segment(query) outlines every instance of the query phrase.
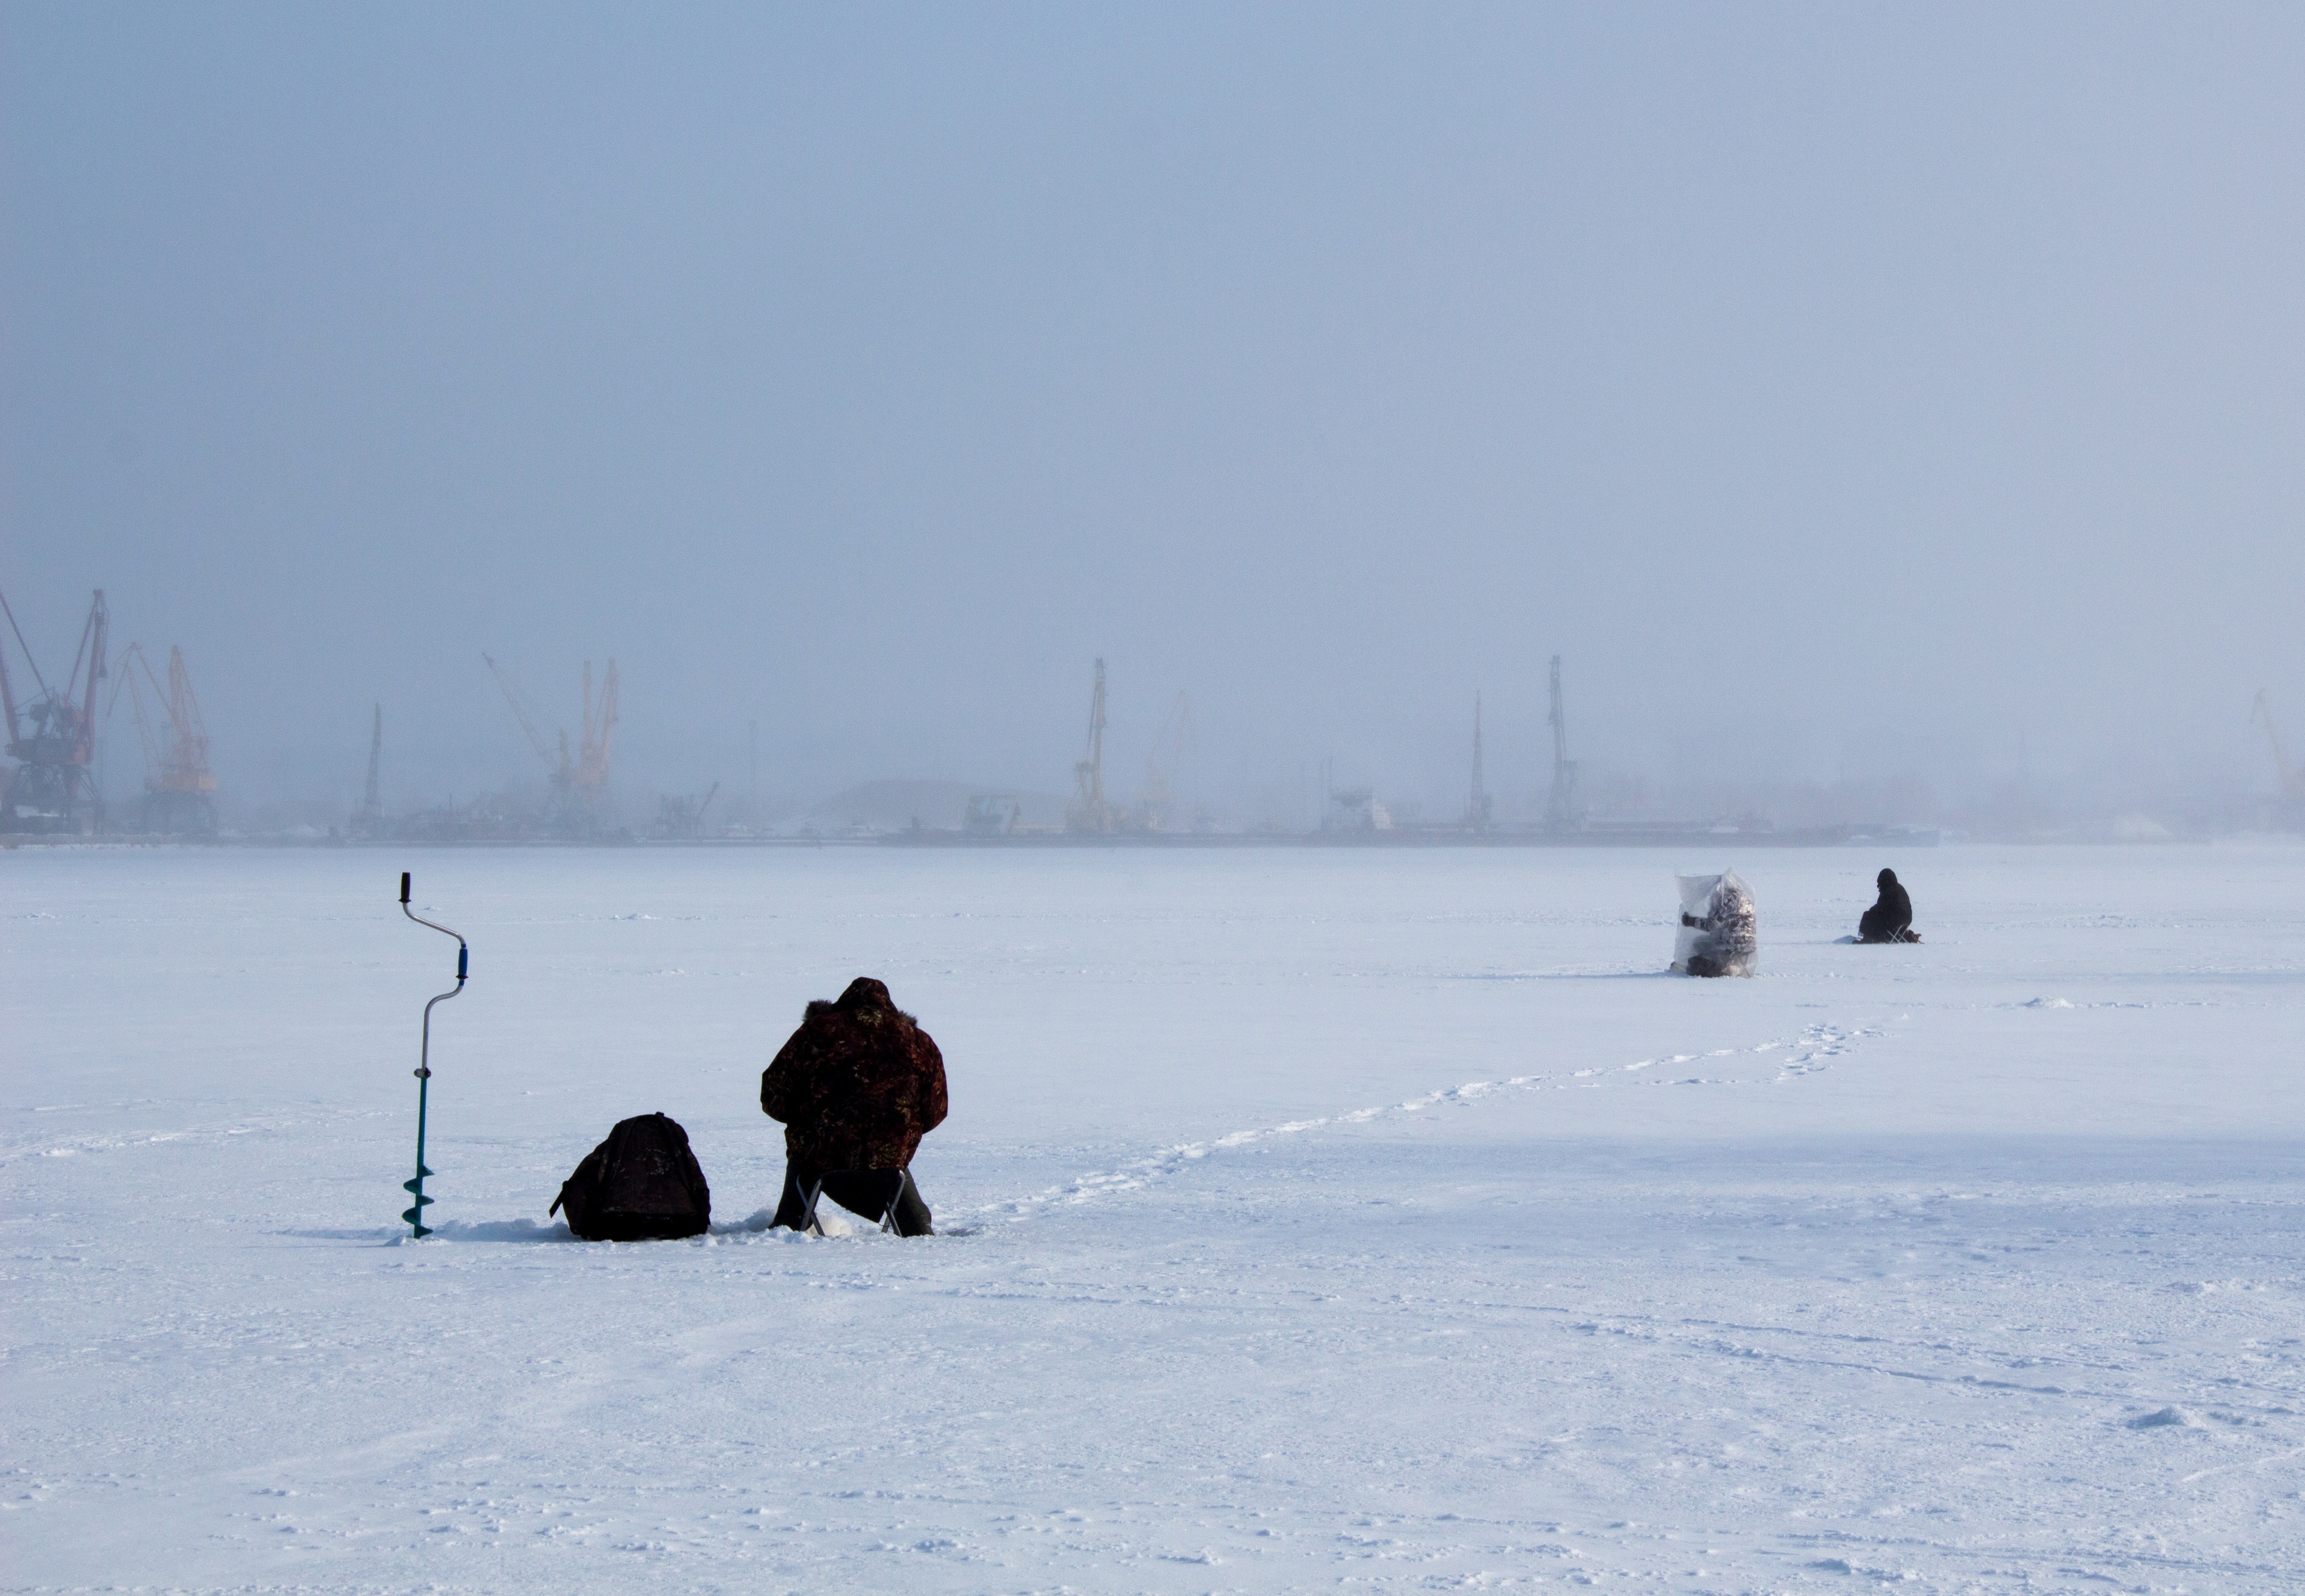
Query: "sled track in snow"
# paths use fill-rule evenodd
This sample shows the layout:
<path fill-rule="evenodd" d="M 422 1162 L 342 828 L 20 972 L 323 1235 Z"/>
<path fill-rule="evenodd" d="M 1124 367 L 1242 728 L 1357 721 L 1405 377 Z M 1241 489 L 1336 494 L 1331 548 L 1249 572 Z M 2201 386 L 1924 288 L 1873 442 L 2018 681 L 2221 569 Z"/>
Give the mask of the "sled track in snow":
<path fill-rule="evenodd" d="M 1557 1091 L 1604 1086 L 1620 1076 L 1635 1076 L 1631 1085 L 1679 1086 L 1781 1084 L 1822 1072 L 1864 1040 L 1885 1034 L 1880 1028 L 1818 1023 L 1805 1028 L 1797 1038 L 1698 1054 L 1677 1054 L 1612 1067 L 1601 1066 L 1464 1083 L 1399 1102 L 1232 1133 L 1207 1141 L 1177 1144 L 1110 1171 L 1087 1174 L 1033 1195 L 1002 1201 L 965 1211 L 973 1217 L 1021 1220 L 1054 1205 L 1086 1202 L 1143 1188 L 1215 1154 L 1279 1138 L 1450 1107 L 1463 1107 L 1498 1092 Z M 1668 1070 L 1707 1059 L 1764 1055 L 1786 1052 L 1775 1080 L 1767 1082 L 1700 1076 L 1640 1075 L 1659 1065 Z"/>

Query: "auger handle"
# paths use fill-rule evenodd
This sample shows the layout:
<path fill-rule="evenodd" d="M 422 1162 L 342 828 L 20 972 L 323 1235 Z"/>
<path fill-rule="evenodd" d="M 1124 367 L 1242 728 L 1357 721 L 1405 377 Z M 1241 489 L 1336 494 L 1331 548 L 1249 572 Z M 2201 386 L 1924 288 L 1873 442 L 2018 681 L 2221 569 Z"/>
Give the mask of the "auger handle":
<path fill-rule="evenodd" d="M 455 938 L 459 945 L 455 987 L 431 998 L 424 1007 L 420 1068 L 414 1073 L 420 1082 L 420 1104 L 415 1176 L 403 1185 L 414 1198 L 413 1206 L 401 1216 L 411 1227 L 415 1239 L 432 1233 L 422 1222 L 421 1210 L 434 1201 L 422 1192 L 424 1177 L 435 1174 L 425 1166 L 424 1159 L 430 1072 L 429 1065 L 430 1022 L 434 1006 L 460 994 L 469 977 L 469 947 L 461 935 L 452 930 L 415 915 L 411 905 L 412 886 L 411 871 L 401 873 L 400 903 L 405 915 L 413 921 Z"/>
<path fill-rule="evenodd" d="M 405 871 L 402 873 L 400 903 L 405 915 L 415 922 L 455 938 L 459 944 L 457 979 L 460 986 L 468 978 L 469 971 L 468 947 L 461 934 L 450 929 L 414 914 L 411 906 L 411 873 Z M 453 998 L 455 992 L 441 995 Z"/>

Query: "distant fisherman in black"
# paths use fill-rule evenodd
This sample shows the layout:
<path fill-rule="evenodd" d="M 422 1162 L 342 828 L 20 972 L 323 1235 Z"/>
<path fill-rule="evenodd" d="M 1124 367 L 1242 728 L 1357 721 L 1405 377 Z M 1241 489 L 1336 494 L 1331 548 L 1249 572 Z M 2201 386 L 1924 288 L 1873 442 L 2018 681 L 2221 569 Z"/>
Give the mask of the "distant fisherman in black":
<path fill-rule="evenodd" d="M 1878 901 L 1860 917 L 1858 941 L 1867 944 L 1919 942 L 1919 937 L 1909 930 L 1913 913 L 1909 896 L 1891 869 L 1881 869 L 1877 876 Z"/>

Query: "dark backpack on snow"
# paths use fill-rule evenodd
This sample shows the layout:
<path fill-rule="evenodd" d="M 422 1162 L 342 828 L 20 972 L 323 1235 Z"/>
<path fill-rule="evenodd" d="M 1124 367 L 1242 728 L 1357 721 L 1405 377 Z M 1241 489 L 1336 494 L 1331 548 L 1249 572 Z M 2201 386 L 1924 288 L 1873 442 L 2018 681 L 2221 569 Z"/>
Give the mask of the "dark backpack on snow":
<path fill-rule="evenodd" d="M 619 1121 L 607 1138 L 582 1161 L 562 1188 L 548 1215 L 566 1208 L 569 1230 L 580 1239 L 616 1241 L 679 1238 L 703 1234 L 710 1226 L 710 1190 L 683 1127 L 659 1112 Z"/>

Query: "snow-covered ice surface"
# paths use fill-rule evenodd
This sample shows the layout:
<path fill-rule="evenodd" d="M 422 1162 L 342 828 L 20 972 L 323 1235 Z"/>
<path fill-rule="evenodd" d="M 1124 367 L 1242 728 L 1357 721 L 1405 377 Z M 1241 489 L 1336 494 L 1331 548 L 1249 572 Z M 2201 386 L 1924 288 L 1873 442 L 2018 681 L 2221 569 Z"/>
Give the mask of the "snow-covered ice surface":
<path fill-rule="evenodd" d="M 0 857 L 0 1035 L 5 1038 L 5 1588 L 519 1592 L 1438 1590 L 1586 1584 L 1629 1591 L 2272 1591 L 2305 1588 L 2305 849 L 2268 843 L 2199 847 L 1676 855 L 1639 852 L 21 851 Z M 757 1074 L 804 1004 L 880 974 L 943 1047 L 955 1108 L 915 1167 L 944 1235 L 803 1239 L 755 1228 L 782 1170 Z M 617 1117 L 661 1108 L 687 1125 L 716 1193 L 716 1234 L 687 1244 L 585 1245 L 544 1218 L 560 1180 Z M 1762 913 L 1760 976 L 1706 983 L 1668 977 L 1676 873 L 1735 865 Z M 434 1240 L 403 1243 L 419 1009 L 453 968 L 453 947 L 398 916 L 398 870 L 475 950 L 472 988 L 436 1012 Z M 1884 862 L 1910 884 L 1924 946 L 1841 946 Z"/>

